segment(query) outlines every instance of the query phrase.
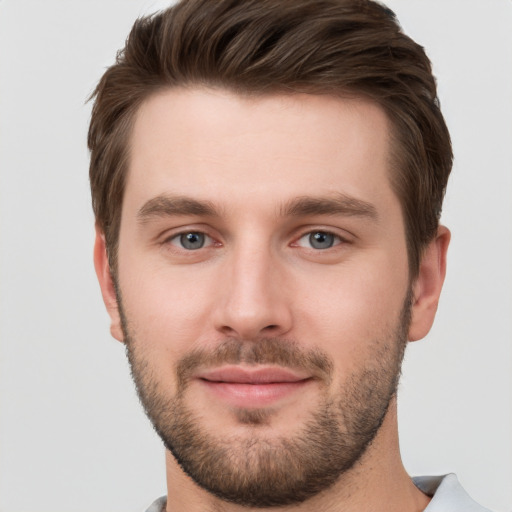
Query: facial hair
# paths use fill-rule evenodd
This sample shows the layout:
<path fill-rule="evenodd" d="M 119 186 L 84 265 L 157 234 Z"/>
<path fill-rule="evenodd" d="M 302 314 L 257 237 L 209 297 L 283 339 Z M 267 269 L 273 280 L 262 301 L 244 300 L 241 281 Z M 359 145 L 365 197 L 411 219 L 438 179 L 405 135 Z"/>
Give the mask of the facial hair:
<path fill-rule="evenodd" d="M 349 471 L 365 452 L 381 426 L 397 388 L 410 320 L 411 299 L 409 293 L 396 326 L 375 340 L 367 341 L 371 349 L 363 367 L 349 376 L 335 395 L 327 392 L 332 381 L 334 366 L 329 356 L 319 349 L 305 350 L 292 340 L 273 338 L 244 341 L 230 338 L 223 341 L 214 349 L 196 350 L 184 356 L 176 365 L 177 392 L 171 395 L 160 383 L 129 325 L 119 296 L 118 301 L 132 376 L 141 402 L 155 430 L 183 470 L 196 484 L 222 500 L 248 507 L 263 508 L 301 503 L 327 489 Z M 228 436 L 208 428 L 187 399 L 190 377 L 197 368 L 239 363 L 276 365 L 307 371 L 322 383 L 319 401 L 310 417 L 294 436 L 272 437 L 259 435 L 258 426 L 268 422 L 270 413 L 267 409 L 240 409 L 236 411 L 237 422 L 254 427 L 252 435 Z"/>

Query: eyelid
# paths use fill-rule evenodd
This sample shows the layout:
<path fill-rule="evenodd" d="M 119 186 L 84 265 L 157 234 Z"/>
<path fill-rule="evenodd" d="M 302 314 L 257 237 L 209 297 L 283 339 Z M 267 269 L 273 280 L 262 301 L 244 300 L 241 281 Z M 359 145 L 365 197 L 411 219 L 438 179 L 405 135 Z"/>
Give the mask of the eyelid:
<path fill-rule="evenodd" d="M 352 243 L 351 234 L 344 231 L 343 234 L 334 228 L 317 226 L 309 227 L 309 226 L 305 229 L 301 229 L 298 236 L 294 237 L 294 241 L 292 242 L 291 246 L 296 246 L 308 248 L 318 251 L 320 249 L 316 249 L 299 244 L 299 241 L 309 236 L 314 233 L 324 233 L 333 236 L 337 240 L 330 249 L 342 244 L 348 244 Z"/>
<path fill-rule="evenodd" d="M 204 246 L 200 248 L 203 249 L 213 246 L 220 246 L 221 242 L 218 241 L 218 237 L 215 237 L 207 227 L 195 225 L 190 225 L 186 226 L 182 226 L 165 231 L 160 237 L 161 241 L 158 243 L 163 246 L 170 245 L 177 249 L 189 252 L 190 250 L 183 247 L 179 243 L 172 243 L 173 241 L 178 240 L 183 235 L 191 233 L 195 233 L 204 235 L 206 240 Z"/>
<path fill-rule="evenodd" d="M 296 244 L 297 245 L 308 249 L 312 249 L 316 251 L 325 251 L 337 246 L 344 242 L 342 238 L 338 235 L 334 233 L 321 230 L 313 230 L 302 235 L 301 237 L 297 239 Z M 309 238 L 316 233 L 320 233 L 331 236 L 334 238 L 333 244 L 328 247 L 320 249 L 321 248 L 312 247 L 309 242 Z M 302 239 L 307 240 L 307 243 L 301 244 Z"/>
<path fill-rule="evenodd" d="M 207 247 L 211 246 L 214 241 L 210 236 L 203 232 L 197 231 L 186 231 L 179 233 L 175 234 L 167 239 L 167 243 L 169 243 L 174 246 L 180 249 L 188 251 L 193 249 L 188 249 L 182 246 L 181 242 L 181 238 L 183 235 L 192 234 L 203 235 L 205 238 L 204 244 L 199 248 L 195 249 L 196 250 L 203 249 Z"/>
<path fill-rule="evenodd" d="M 186 226 L 182 226 L 168 230 L 161 235 L 160 245 L 171 245 L 177 249 L 189 252 L 193 251 L 180 246 L 179 239 L 182 235 L 192 233 L 197 233 L 205 236 L 205 245 L 200 249 L 204 249 L 214 246 L 220 247 L 224 244 L 220 241 L 218 236 L 213 235 L 208 227 L 201 225 L 190 225 Z M 354 235 L 345 231 L 341 233 L 336 229 L 331 227 L 313 226 L 308 226 L 300 229 L 294 237 L 290 246 L 295 247 L 299 246 L 316 251 L 322 250 L 315 248 L 306 246 L 299 243 L 304 238 L 314 233 L 323 233 L 334 236 L 335 240 L 332 247 L 323 249 L 323 252 L 343 244 L 350 244 Z M 176 243 L 172 242 L 179 241 Z"/>

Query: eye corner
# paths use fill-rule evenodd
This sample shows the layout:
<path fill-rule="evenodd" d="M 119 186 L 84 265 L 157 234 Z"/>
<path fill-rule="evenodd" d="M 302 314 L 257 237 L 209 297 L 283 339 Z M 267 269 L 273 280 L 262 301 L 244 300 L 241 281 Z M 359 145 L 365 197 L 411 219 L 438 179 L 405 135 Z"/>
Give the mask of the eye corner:
<path fill-rule="evenodd" d="M 213 247 L 220 247 L 222 244 L 216 239 L 205 231 L 204 230 L 191 228 L 192 229 L 182 229 L 169 233 L 160 240 L 159 245 L 170 250 L 186 253 L 192 253 L 203 249 L 207 249 Z"/>
<path fill-rule="evenodd" d="M 324 251 L 349 242 L 346 239 L 337 233 L 327 229 L 311 229 L 306 232 L 304 232 L 290 245 L 293 247 L 302 247 L 306 249 L 317 251 Z"/>

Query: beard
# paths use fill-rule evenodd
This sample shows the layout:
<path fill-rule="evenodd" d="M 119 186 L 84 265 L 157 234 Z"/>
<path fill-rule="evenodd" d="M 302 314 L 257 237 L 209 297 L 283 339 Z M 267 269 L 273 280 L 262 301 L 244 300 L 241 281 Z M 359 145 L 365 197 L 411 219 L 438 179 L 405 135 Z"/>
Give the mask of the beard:
<path fill-rule="evenodd" d="M 410 321 L 411 297 L 409 293 L 396 325 L 374 340 L 361 340 L 371 348 L 363 366 L 346 378 L 336 394 L 328 393 L 333 377 L 333 364 L 329 356 L 318 349 L 305 350 L 292 340 L 269 338 L 247 341 L 228 338 L 212 350 L 194 350 L 176 363 L 177 392 L 173 394 L 163 387 L 132 333 L 119 296 L 118 301 L 132 376 L 141 402 L 155 430 L 183 470 L 196 484 L 222 500 L 248 507 L 263 508 L 301 503 L 327 489 L 351 469 L 360 459 L 379 431 L 397 389 Z M 309 417 L 293 436 L 269 436 L 261 433 L 261 425 L 268 425 L 274 412 L 268 409 L 237 409 L 234 413 L 239 424 L 247 425 L 250 431 L 238 436 L 229 436 L 206 426 L 200 411 L 195 411 L 186 396 L 191 376 L 197 368 L 239 363 L 280 365 L 289 368 L 306 370 L 322 384 L 319 400 Z"/>

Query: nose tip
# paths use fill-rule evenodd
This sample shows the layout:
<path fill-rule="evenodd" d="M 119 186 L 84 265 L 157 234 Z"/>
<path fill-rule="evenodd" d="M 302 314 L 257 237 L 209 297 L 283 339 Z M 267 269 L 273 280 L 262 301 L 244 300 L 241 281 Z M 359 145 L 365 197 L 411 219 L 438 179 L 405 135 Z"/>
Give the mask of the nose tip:
<path fill-rule="evenodd" d="M 217 305 L 216 329 L 224 335 L 246 340 L 252 340 L 263 337 L 270 337 L 282 336 L 292 328 L 292 315 L 290 305 L 281 274 L 268 258 L 261 258 L 256 262 L 253 256 L 252 260 L 238 265 L 234 265 L 224 274 L 225 278 L 222 288 L 223 292 Z"/>
<path fill-rule="evenodd" d="M 282 336 L 291 329 L 291 315 L 285 304 L 279 304 L 278 301 L 284 299 L 277 297 L 272 297 L 272 291 L 267 289 L 264 294 L 255 292 L 252 297 L 247 294 L 243 297 L 238 293 L 232 295 L 222 308 L 223 310 L 218 323 L 217 328 L 223 335 L 247 340 L 251 340 L 266 336 Z"/>
<path fill-rule="evenodd" d="M 218 330 L 225 336 L 238 338 L 244 340 L 252 340 L 263 337 L 276 337 L 284 334 L 288 330 L 276 324 L 264 325 L 264 322 L 262 323 L 253 319 L 243 319 L 241 318 L 237 321 L 231 321 L 225 325 L 220 325 Z"/>

